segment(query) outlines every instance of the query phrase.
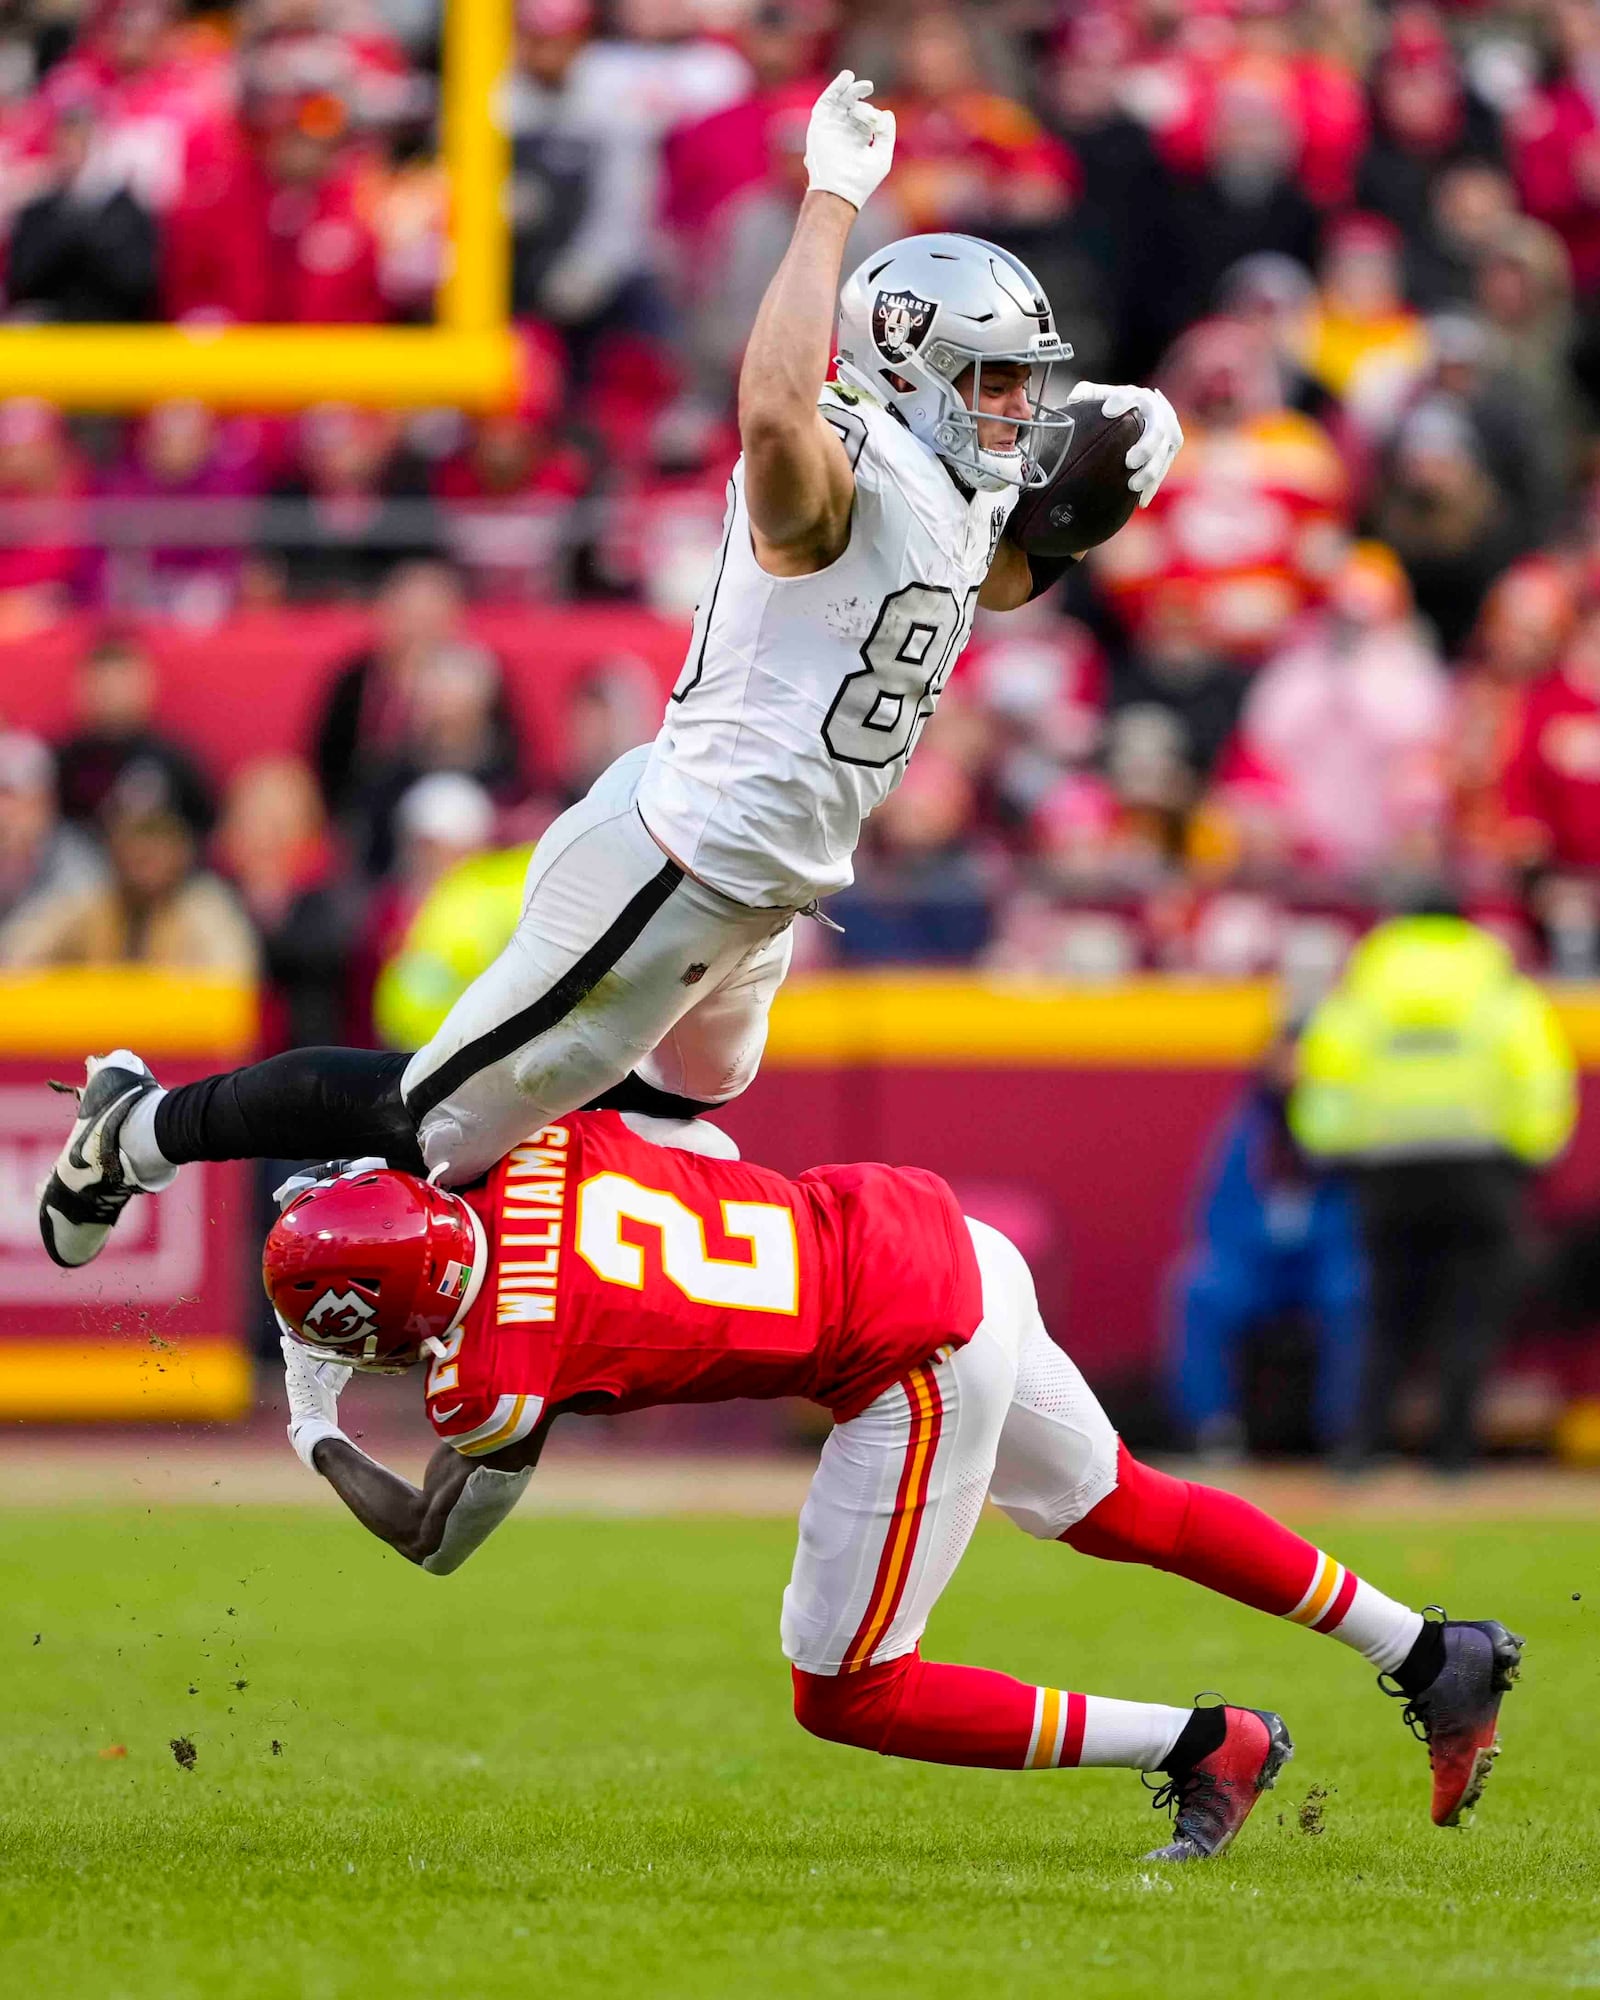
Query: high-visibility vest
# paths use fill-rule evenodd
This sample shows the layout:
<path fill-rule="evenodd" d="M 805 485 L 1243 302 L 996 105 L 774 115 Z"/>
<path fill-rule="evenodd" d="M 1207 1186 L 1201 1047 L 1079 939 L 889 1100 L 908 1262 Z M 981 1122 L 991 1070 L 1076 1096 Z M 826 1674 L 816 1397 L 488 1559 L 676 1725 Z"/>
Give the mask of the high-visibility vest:
<path fill-rule="evenodd" d="M 503 950 L 518 923 L 531 846 L 476 854 L 459 863 L 437 882 L 417 911 L 397 952 L 381 968 L 374 992 L 373 1022 L 382 1041 L 393 1049 L 416 1050 L 430 1040 L 461 993 Z"/>
<path fill-rule="evenodd" d="M 1486 931 L 1457 917 L 1430 915 L 1396 919 L 1376 927 L 1353 951 L 1342 980 L 1313 1015 L 1299 1046 L 1297 1083 L 1290 1099 L 1290 1125 L 1306 1152 L 1328 1160 L 1375 1161 L 1509 1154 L 1530 1165 L 1543 1165 L 1565 1147 L 1576 1116 L 1575 1066 L 1569 1045 L 1545 993 L 1517 971 L 1506 945 Z"/>

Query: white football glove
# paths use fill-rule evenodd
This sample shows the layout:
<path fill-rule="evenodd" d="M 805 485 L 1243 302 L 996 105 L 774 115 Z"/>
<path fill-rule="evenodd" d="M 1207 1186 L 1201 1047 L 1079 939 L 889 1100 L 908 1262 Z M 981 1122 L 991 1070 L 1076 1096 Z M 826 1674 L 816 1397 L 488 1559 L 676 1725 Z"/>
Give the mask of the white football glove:
<path fill-rule="evenodd" d="M 352 1372 L 348 1364 L 319 1359 L 286 1333 L 280 1335 L 290 1413 L 288 1435 L 291 1445 L 309 1470 L 316 1470 L 312 1455 L 316 1444 L 328 1436 L 344 1436 L 338 1422 L 338 1399 Z"/>
<path fill-rule="evenodd" d="M 810 115 L 804 156 L 810 191 L 833 193 L 860 209 L 891 169 L 895 136 L 894 114 L 866 103 L 875 86 L 843 69 L 817 100 Z"/>
<path fill-rule="evenodd" d="M 1182 427 L 1169 400 L 1161 391 L 1132 385 L 1104 385 L 1079 381 L 1067 397 L 1068 404 L 1083 401 L 1098 401 L 1109 420 L 1136 409 L 1143 417 L 1143 433 L 1126 454 L 1130 490 L 1137 494 L 1139 507 L 1148 507 L 1183 443 Z"/>

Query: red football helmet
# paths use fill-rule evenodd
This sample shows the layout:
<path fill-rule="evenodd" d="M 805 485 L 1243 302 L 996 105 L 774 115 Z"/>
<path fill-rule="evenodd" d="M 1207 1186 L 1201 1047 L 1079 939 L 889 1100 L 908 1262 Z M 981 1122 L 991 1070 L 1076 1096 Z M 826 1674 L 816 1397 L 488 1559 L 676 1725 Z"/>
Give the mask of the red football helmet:
<path fill-rule="evenodd" d="M 369 1372 L 400 1372 L 417 1362 L 426 1343 L 449 1335 L 474 1299 L 487 1259 L 486 1239 L 478 1218 L 461 1198 L 399 1170 L 378 1167 L 317 1184 L 290 1202 L 272 1227 L 263 1250 L 263 1279 L 270 1301 L 294 1337 L 307 1347 Z"/>

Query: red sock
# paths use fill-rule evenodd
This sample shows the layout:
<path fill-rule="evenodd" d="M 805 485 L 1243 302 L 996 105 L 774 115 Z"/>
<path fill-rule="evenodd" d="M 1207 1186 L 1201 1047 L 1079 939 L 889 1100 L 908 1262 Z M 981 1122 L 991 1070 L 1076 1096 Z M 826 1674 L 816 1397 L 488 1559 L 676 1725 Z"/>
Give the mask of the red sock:
<path fill-rule="evenodd" d="M 796 1718 L 814 1734 L 885 1754 L 950 1765 L 1018 1769 L 1025 1764 L 1035 1718 L 1038 1689 L 997 1671 L 925 1661 L 915 1652 L 892 1661 L 832 1677 L 793 1670 Z"/>
<path fill-rule="evenodd" d="M 1150 1770 L 1162 1768 L 1191 1711 L 1024 1684 L 1003 1673 L 968 1666 L 926 1662 L 916 1652 L 893 1661 L 830 1677 L 793 1669 L 796 1716 L 816 1736 L 885 1754 L 941 1764 L 1003 1769 L 1040 1769 L 1091 1764 Z"/>
<path fill-rule="evenodd" d="M 1248 1502 L 1228 1493 L 1167 1475 L 1134 1459 L 1119 1442 L 1117 1488 L 1060 1538 L 1082 1553 L 1108 1560 L 1141 1563 L 1172 1572 L 1271 1615 L 1288 1616 L 1306 1601 L 1326 1560 L 1317 1548 Z M 1357 1582 L 1351 1573 L 1340 1571 L 1339 1603 L 1324 1604 L 1322 1611 L 1344 1613 Z"/>

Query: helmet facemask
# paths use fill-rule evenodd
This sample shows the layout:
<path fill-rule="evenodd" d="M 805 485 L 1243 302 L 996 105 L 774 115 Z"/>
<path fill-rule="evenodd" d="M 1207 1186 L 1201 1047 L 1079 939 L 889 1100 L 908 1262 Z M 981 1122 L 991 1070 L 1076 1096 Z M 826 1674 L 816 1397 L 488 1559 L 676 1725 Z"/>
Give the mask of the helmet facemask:
<path fill-rule="evenodd" d="M 1058 358 L 1040 361 L 1025 355 L 1007 356 L 985 355 L 942 339 L 929 344 L 928 368 L 945 386 L 944 406 L 935 423 L 931 442 L 942 459 L 979 490 L 1030 489 L 1047 484 L 1069 447 L 1075 427 L 1075 416 L 1054 395 L 1055 380 L 1062 366 Z M 1027 367 L 1028 418 L 1017 419 L 980 408 L 986 367 L 991 370 L 1017 366 Z M 979 426 L 986 423 L 1012 424 L 1016 434 L 1012 447 L 1002 449 L 983 445 Z M 956 386 L 971 368 L 970 401 Z"/>
<path fill-rule="evenodd" d="M 852 274 L 841 291 L 837 374 L 841 381 L 884 404 L 969 487 L 987 491 L 1021 490 L 1045 485 L 1060 462 L 1075 428 L 1056 370 L 1071 359 L 1073 349 L 1057 335 L 1047 299 L 1031 273 L 1010 252 L 977 238 L 944 234 L 913 237 L 888 246 Z M 985 370 L 1000 366 L 1028 370 L 1025 418 L 981 410 Z M 998 449 L 982 444 L 978 426 L 985 422 L 1016 425 L 1014 444 Z M 969 377 L 971 386 L 965 399 L 956 384 Z"/>

